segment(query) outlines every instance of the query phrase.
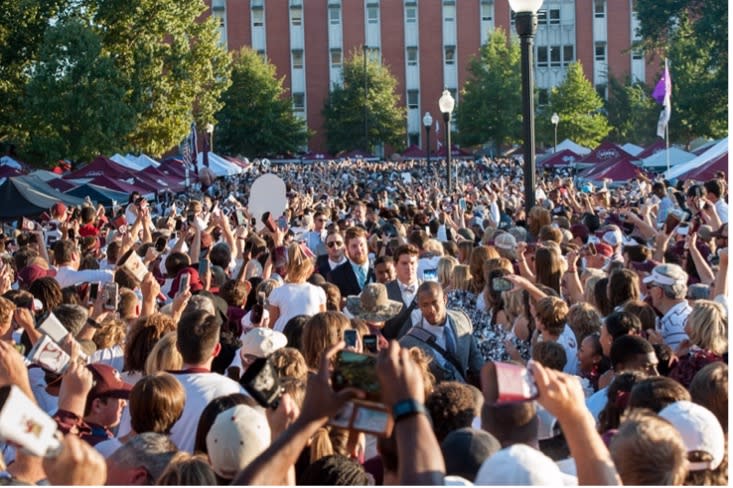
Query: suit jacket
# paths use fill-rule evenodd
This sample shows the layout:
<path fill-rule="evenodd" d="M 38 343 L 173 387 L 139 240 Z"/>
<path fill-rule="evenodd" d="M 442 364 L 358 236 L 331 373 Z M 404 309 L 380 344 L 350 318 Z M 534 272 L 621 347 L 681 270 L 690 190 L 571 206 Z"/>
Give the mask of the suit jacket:
<path fill-rule="evenodd" d="M 358 280 L 351 266 L 351 262 L 347 259 L 347 261 L 330 271 L 326 280 L 336 285 L 340 290 L 342 298 L 344 299 L 348 296 L 357 295 L 361 293 L 361 288 L 359 285 Z M 374 270 L 370 267 L 368 271 L 365 283 L 366 284 L 376 281 L 376 276 Z"/>
<path fill-rule="evenodd" d="M 430 364 L 430 370 L 435 377 L 437 382 L 454 380 L 463 382 L 480 377 L 480 371 L 484 361 L 475 339 L 472 334 L 473 328 L 469 317 L 461 311 L 449 310 L 447 312 L 455 331 L 457 342 L 456 346 L 457 350 L 455 358 L 463 370 L 459 374 L 451 363 L 443 359 L 438 352 L 428 344 L 410 335 L 410 331 L 398 341 L 402 347 L 418 347 L 434 359 Z"/>
<path fill-rule="evenodd" d="M 397 279 L 387 282 L 386 287 L 389 299 L 403 303 L 403 307 L 397 315 L 386 322 L 382 332 L 385 338 L 398 340 L 402 338 L 414 324 L 412 324 L 411 313 L 417 306 L 417 304 L 404 304 L 401 290 Z"/>
<path fill-rule="evenodd" d="M 320 273 L 325 279 L 331 271 L 331 268 L 329 262 L 329 258 L 327 254 L 323 255 L 319 255 L 316 260 L 315 265 L 315 272 Z"/>

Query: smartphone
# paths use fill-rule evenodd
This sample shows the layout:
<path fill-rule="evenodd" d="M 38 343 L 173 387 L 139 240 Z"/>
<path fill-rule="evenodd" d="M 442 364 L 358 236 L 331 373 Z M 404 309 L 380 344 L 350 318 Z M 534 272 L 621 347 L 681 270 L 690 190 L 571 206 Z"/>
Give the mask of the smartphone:
<path fill-rule="evenodd" d="M 335 368 L 332 377 L 333 388 L 337 391 L 349 387 L 360 389 L 366 393 L 367 399 L 371 400 L 378 401 L 381 395 L 379 382 L 376 373 L 376 356 L 372 354 L 361 354 L 346 350 L 342 350 L 337 355 Z"/>
<path fill-rule="evenodd" d="M 348 329 L 344 331 L 344 340 L 346 344 L 347 347 L 356 347 L 357 343 L 357 331 L 352 329 Z"/>
<path fill-rule="evenodd" d="M 34 231 L 36 227 L 36 223 L 33 221 L 24 217 L 21 222 L 21 230 L 26 231 Z"/>
<path fill-rule="evenodd" d="M 378 340 L 376 335 L 372 334 L 368 334 L 363 337 L 362 340 L 365 351 L 375 354 L 378 352 Z"/>
<path fill-rule="evenodd" d="M 162 253 L 165 251 L 167 243 L 167 239 L 166 238 L 161 236 L 156 241 L 155 245 L 155 249 L 158 253 Z"/>
<path fill-rule="evenodd" d="M 597 251 L 594 243 L 592 242 L 588 242 L 587 246 L 586 246 L 591 256 L 595 256 L 597 253 Z"/>
<path fill-rule="evenodd" d="M 237 225 L 242 226 L 247 226 L 247 220 L 241 210 L 236 210 L 235 215 Z"/>
<path fill-rule="evenodd" d="M 689 233 L 689 226 L 688 224 L 684 224 L 677 227 L 677 234 L 683 236 L 687 236 Z"/>
<path fill-rule="evenodd" d="M 437 269 L 427 269 L 423 271 L 423 280 L 426 281 L 437 281 Z"/>
<path fill-rule="evenodd" d="M 389 408 L 382 404 L 370 402 L 354 401 L 346 403 L 342 409 L 333 417 L 328 421 L 328 425 L 348 430 L 363 432 L 382 437 L 390 437 L 394 422 Z"/>
<path fill-rule="evenodd" d="M 108 283 L 104 285 L 104 309 L 109 310 L 116 310 L 118 307 L 118 302 L 119 288 L 117 283 Z"/>
<path fill-rule="evenodd" d="M 183 225 L 183 221 L 180 219 L 176 219 L 175 224 L 174 230 L 177 231 L 183 230 L 182 229 Z"/>
<path fill-rule="evenodd" d="M 209 259 L 205 258 L 199 260 L 198 267 L 198 272 L 200 277 L 202 278 L 209 272 L 210 268 L 210 263 Z"/>
<path fill-rule="evenodd" d="M 466 210 L 466 202 L 465 198 L 460 198 L 459 201 L 459 206 L 462 210 Z"/>
<path fill-rule="evenodd" d="M 496 292 L 500 292 L 512 290 L 514 286 L 510 281 L 505 278 L 501 277 L 494 277 L 492 280 L 492 290 Z"/>
<path fill-rule="evenodd" d="M 258 358 L 249 366 L 239 381 L 242 386 L 262 407 L 274 410 L 278 408 L 282 392 L 277 371 L 267 358 Z"/>
<path fill-rule="evenodd" d="M 528 401 L 536 399 L 538 395 L 538 389 L 530 372 L 526 366 L 511 363 L 495 362 L 488 362 L 486 367 L 482 371 L 482 383 L 486 400 L 490 404 L 504 404 Z"/>
<path fill-rule="evenodd" d="M 287 218 L 286 220 L 285 216 L 280 216 L 277 220 L 277 224 L 280 229 L 282 230 L 286 230 L 288 227 L 287 222 Z"/>
<path fill-rule="evenodd" d="M 89 293 L 89 297 L 88 302 L 89 304 L 93 304 L 96 300 L 98 298 L 99 282 L 95 282 L 90 284 Z"/>
<path fill-rule="evenodd" d="M 276 232 L 276 228 L 275 223 L 269 211 L 265 212 L 262 216 L 262 221 L 265 226 L 270 232 L 274 233 Z"/>
<path fill-rule="evenodd" d="M 190 276 L 192 276 L 188 273 L 184 273 L 180 278 L 178 293 L 180 293 L 184 291 L 189 289 L 190 285 Z"/>

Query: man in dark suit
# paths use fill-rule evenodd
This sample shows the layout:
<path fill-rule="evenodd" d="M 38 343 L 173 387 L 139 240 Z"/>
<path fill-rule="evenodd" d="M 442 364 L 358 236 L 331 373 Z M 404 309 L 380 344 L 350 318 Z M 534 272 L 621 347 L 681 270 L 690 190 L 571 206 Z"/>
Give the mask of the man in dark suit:
<path fill-rule="evenodd" d="M 400 340 L 412 326 L 419 322 L 421 315 L 416 302 L 417 289 L 420 283 L 417 277 L 417 263 L 419 255 L 419 249 L 411 244 L 405 244 L 396 249 L 394 256 L 396 275 L 396 279 L 386 284 L 389 299 L 403 303 L 403 306 L 399 314 L 386 322 L 383 333 L 386 338 Z"/>
<path fill-rule="evenodd" d="M 473 327 L 469 318 L 463 312 L 446 309 L 446 297 L 439 283 L 427 281 L 421 284 L 417 293 L 417 302 L 422 315 L 420 323 L 413 326 L 399 342 L 402 347 L 418 347 L 431 357 L 430 370 L 438 382 L 451 380 L 469 383 L 478 384 L 481 368 L 484 362 L 475 339 L 472 334 Z"/>
<path fill-rule="evenodd" d="M 363 228 L 357 227 L 351 227 L 345 231 L 345 238 L 347 261 L 334 269 L 327 275 L 327 280 L 335 285 L 339 288 L 343 301 L 348 296 L 360 294 L 366 284 L 377 281 L 374 270 L 370 267 L 368 257 L 367 233 Z"/>
<path fill-rule="evenodd" d="M 340 265 L 346 262 L 344 239 L 341 233 L 335 228 L 328 232 L 325 242 L 326 244 L 327 253 L 319 256 L 316 261 L 316 271 L 324 277 L 327 277 L 331 271 Z"/>

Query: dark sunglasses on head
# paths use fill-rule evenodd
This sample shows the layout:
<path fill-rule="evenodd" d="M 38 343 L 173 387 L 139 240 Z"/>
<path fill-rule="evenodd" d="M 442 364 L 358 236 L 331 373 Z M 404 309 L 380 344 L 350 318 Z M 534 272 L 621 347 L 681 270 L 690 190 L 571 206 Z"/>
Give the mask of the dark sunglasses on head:
<path fill-rule="evenodd" d="M 341 246 L 343 245 L 343 242 L 339 241 L 332 241 L 326 244 L 330 248 L 336 246 L 340 247 Z"/>

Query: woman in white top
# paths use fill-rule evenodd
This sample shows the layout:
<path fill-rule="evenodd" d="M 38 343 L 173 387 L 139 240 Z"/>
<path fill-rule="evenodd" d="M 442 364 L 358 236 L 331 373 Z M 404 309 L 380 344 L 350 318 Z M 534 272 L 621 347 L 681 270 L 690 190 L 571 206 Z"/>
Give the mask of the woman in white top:
<path fill-rule="evenodd" d="M 288 248 L 288 263 L 285 284 L 273 290 L 268 298 L 268 309 L 270 317 L 269 322 L 274 330 L 282 332 L 287 322 L 293 317 L 303 314 L 311 316 L 326 311 L 326 294 L 322 288 L 311 284 L 306 281 L 312 274 L 314 270 L 314 258 L 308 255 L 299 244 L 291 244 Z"/>

